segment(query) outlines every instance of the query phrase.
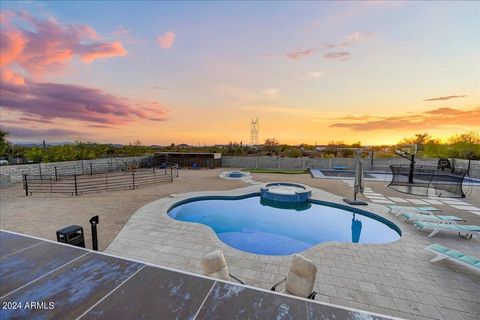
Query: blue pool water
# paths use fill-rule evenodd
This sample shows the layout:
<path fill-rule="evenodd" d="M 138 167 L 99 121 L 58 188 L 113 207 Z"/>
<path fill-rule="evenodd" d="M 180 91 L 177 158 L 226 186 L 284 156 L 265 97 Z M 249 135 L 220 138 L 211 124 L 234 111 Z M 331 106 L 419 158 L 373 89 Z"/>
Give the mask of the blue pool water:
<path fill-rule="evenodd" d="M 233 200 L 223 198 L 191 201 L 174 207 L 168 212 L 169 216 L 177 220 L 200 223 L 211 227 L 216 233 L 220 240 L 230 246 L 240 250 L 252 253 L 268 255 L 288 255 L 301 252 L 319 243 L 330 241 L 365 243 L 383 243 L 395 241 L 400 238 L 399 229 L 392 223 L 385 220 L 389 225 L 365 215 L 376 216 L 366 212 L 361 214 L 334 207 L 338 206 L 346 209 L 350 207 L 335 204 L 313 201 L 298 205 L 275 203 L 269 203 L 257 196 L 252 196 Z"/>

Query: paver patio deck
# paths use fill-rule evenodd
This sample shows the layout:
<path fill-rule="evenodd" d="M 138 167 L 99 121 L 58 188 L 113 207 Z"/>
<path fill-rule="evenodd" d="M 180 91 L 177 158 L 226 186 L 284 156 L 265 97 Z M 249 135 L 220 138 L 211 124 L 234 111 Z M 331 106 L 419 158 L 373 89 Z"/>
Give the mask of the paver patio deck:
<path fill-rule="evenodd" d="M 301 253 L 314 261 L 318 268 L 315 290 L 319 292 L 318 300 L 408 319 L 480 319 L 480 275 L 448 261 L 429 263 L 432 255 L 422 249 L 432 243 L 439 243 L 471 255 L 479 256 L 480 242 L 476 239 L 466 240 L 454 235 L 440 234 L 432 238 L 427 238 L 427 233 L 418 231 L 411 225 L 387 213 L 386 206 L 370 203 L 366 209 L 394 221 L 402 230 L 402 238 L 394 243 L 375 245 L 330 242 L 315 246 Z M 224 244 L 209 227 L 199 224 L 177 221 L 167 215 L 168 208 L 177 201 L 199 195 L 237 195 L 259 191 L 258 184 L 228 191 L 198 192 L 174 195 L 150 203 L 137 211 L 106 250 L 110 253 L 151 263 L 197 273 L 201 273 L 200 260 L 203 255 L 217 249 L 223 249 L 231 272 L 244 280 L 250 285 L 267 288 L 286 275 L 290 257 L 257 255 L 237 250 Z M 313 187 L 312 198 L 321 200 L 342 203 L 342 197 Z"/>

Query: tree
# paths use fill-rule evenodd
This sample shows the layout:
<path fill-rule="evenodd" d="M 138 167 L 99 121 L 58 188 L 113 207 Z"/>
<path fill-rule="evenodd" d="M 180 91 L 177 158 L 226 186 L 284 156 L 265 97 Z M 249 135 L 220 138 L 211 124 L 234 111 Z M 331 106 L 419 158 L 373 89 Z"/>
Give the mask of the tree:
<path fill-rule="evenodd" d="M 461 134 L 457 134 L 453 136 L 449 139 L 450 143 L 454 144 L 459 143 L 463 143 L 467 144 L 472 145 L 480 144 L 480 135 L 477 133 L 473 131 L 469 131 Z"/>
<path fill-rule="evenodd" d="M 7 140 L 8 132 L 1 130 L 0 131 L 0 155 L 6 155 L 8 150 L 10 147 L 11 143 Z"/>
<path fill-rule="evenodd" d="M 345 141 L 330 141 L 328 144 L 328 146 L 337 147 L 344 147 L 347 145 L 343 142 Z"/>
<path fill-rule="evenodd" d="M 431 135 L 427 133 L 419 133 L 421 134 L 416 134 L 412 137 L 408 138 L 405 138 L 400 141 L 400 144 L 416 144 L 417 146 L 417 150 L 419 151 L 423 151 L 424 147 L 424 145 L 432 141 L 433 139 Z"/>
<path fill-rule="evenodd" d="M 34 148 L 29 149 L 25 154 L 26 158 L 30 161 L 35 162 L 42 162 L 44 158 L 44 149 L 34 147 Z"/>
<path fill-rule="evenodd" d="M 293 147 L 289 147 L 291 148 L 287 148 L 284 153 L 287 157 L 298 158 L 296 157 L 301 157 L 303 155 L 301 150 L 300 149 Z"/>
<path fill-rule="evenodd" d="M 450 147 L 451 151 L 451 156 L 454 157 L 466 159 L 476 159 L 480 158 L 480 138 L 479 134 L 473 131 L 472 131 L 452 136 L 449 141 L 451 143 Z"/>
<path fill-rule="evenodd" d="M 277 152 L 278 146 L 279 146 L 279 142 L 274 138 L 269 138 L 265 140 L 264 147 L 265 151 L 270 152 Z"/>

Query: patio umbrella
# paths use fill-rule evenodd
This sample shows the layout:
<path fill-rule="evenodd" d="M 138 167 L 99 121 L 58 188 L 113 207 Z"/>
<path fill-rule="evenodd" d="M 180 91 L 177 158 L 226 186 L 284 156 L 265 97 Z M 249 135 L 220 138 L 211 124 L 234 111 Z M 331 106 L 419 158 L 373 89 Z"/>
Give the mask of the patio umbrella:
<path fill-rule="evenodd" d="M 363 193 L 364 187 L 364 181 L 363 164 L 361 160 L 362 159 L 357 159 L 355 176 L 354 187 L 354 196 L 353 200 L 351 200 L 346 198 L 342 199 L 347 203 L 351 205 L 367 205 L 367 203 L 362 201 L 359 201 L 355 198 L 357 197 L 357 193 Z"/>
<path fill-rule="evenodd" d="M 356 196 L 359 192 L 363 194 L 364 188 L 364 179 L 363 164 L 362 162 L 359 158 L 357 161 L 356 168 L 354 186 L 354 200 L 356 200 Z"/>
<path fill-rule="evenodd" d="M 360 238 L 362 228 L 362 224 L 361 220 L 357 219 L 355 219 L 355 214 L 354 212 L 352 219 L 351 229 L 352 235 L 352 243 L 358 243 Z"/>

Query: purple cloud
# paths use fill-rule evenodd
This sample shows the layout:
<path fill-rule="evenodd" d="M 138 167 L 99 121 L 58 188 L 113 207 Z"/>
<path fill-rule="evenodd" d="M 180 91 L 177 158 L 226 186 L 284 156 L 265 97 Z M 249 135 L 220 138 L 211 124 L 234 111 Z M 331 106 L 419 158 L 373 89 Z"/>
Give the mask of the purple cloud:
<path fill-rule="evenodd" d="M 293 60 L 297 60 L 301 58 L 307 57 L 311 55 L 313 55 L 314 51 L 313 49 L 308 49 L 304 50 L 299 50 L 293 51 L 286 53 L 286 56 L 291 59 Z"/>
<path fill-rule="evenodd" d="M 58 118 L 69 119 L 105 124 L 123 124 L 138 119 L 151 119 L 156 121 L 165 119 L 166 111 L 156 103 L 149 105 L 134 103 L 130 99 L 108 93 L 99 89 L 73 85 L 49 83 L 38 83 L 31 81 L 27 81 L 22 85 L 11 83 L 3 83 L 0 89 L 0 104 L 7 109 L 21 112 L 29 116 L 34 115 L 39 117 L 44 121 Z"/>
<path fill-rule="evenodd" d="M 50 124 L 54 122 L 53 121 L 46 119 L 38 118 L 24 117 L 20 117 L 19 120 L 26 122 L 33 122 L 42 123 L 46 123 Z"/>
<path fill-rule="evenodd" d="M 77 137 L 84 136 L 84 133 L 77 131 L 66 129 L 36 129 L 17 127 L 8 127 L 2 126 L 2 130 L 9 132 L 9 137 L 16 138 L 35 138 L 38 140 L 44 138 L 58 138 L 73 137 Z"/>
<path fill-rule="evenodd" d="M 91 125 L 87 125 L 87 127 L 92 128 L 98 128 L 113 129 L 117 129 L 114 127 L 106 125 L 101 125 L 93 124 Z"/>
<path fill-rule="evenodd" d="M 452 95 L 448 96 L 444 96 L 431 98 L 425 99 L 422 101 L 443 101 L 452 99 L 463 98 L 467 96 L 465 95 Z"/>
<path fill-rule="evenodd" d="M 330 52 L 326 54 L 325 53 L 324 58 L 328 60 L 345 61 L 349 59 L 350 59 L 351 55 L 349 52 Z"/>

